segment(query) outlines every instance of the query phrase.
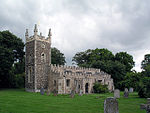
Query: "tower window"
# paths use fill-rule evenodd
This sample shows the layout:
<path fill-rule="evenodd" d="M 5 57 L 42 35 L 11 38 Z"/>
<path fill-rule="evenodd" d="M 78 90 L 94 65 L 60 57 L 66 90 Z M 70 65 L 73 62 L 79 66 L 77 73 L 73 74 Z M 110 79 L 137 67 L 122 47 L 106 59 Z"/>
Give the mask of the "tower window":
<path fill-rule="evenodd" d="M 32 69 L 31 66 L 30 68 L 29 66 L 28 73 L 28 83 L 31 83 Z"/>
<path fill-rule="evenodd" d="M 29 61 L 30 63 L 32 59 L 32 55 L 30 54 L 29 54 Z"/>
<path fill-rule="evenodd" d="M 41 55 L 41 62 L 45 62 L 46 60 L 46 56 L 43 52 Z"/>
<path fill-rule="evenodd" d="M 66 82 L 67 87 L 71 86 L 70 85 L 70 79 L 67 79 Z"/>

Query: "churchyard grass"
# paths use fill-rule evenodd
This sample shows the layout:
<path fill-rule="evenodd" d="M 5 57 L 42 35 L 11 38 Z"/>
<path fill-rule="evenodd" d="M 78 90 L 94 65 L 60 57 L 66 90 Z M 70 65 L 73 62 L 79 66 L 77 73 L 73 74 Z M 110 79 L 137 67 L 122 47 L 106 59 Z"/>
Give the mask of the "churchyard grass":
<path fill-rule="evenodd" d="M 0 113 L 104 113 L 103 108 L 104 110 L 104 108 L 103 104 L 105 99 L 108 97 L 112 97 L 113 95 L 113 93 L 101 94 L 92 94 L 80 96 L 76 95 L 75 96 L 74 98 L 70 98 L 70 96 L 68 95 L 63 95 L 53 96 L 52 94 L 49 96 L 47 96 L 45 92 L 44 96 L 39 93 L 34 93 L 26 92 L 22 89 L 6 89 L 4 90 L 0 90 Z M 137 93 L 131 93 L 129 96 L 129 98 L 123 98 L 123 93 L 122 91 L 120 97 L 122 98 L 117 99 L 119 104 L 119 113 L 145 113 L 145 110 L 141 110 L 140 108 L 140 104 L 142 103 L 146 103 L 146 99 L 140 98 L 139 99 Z"/>

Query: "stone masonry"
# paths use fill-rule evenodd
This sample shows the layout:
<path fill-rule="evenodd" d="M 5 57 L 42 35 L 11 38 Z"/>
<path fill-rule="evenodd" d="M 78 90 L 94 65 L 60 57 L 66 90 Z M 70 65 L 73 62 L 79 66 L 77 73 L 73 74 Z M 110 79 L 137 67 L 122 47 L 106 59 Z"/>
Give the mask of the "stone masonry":
<path fill-rule="evenodd" d="M 26 59 L 25 70 L 26 74 L 25 79 L 25 85 L 26 91 L 35 92 L 39 92 L 42 87 L 46 90 L 48 89 L 48 91 L 52 92 L 55 90 L 60 94 L 70 94 L 72 90 L 75 90 L 75 93 L 79 93 L 81 89 L 83 92 L 83 94 L 88 93 L 93 93 L 93 86 L 95 82 L 98 82 L 102 84 L 107 84 L 110 91 L 114 91 L 114 87 L 113 80 L 110 75 L 104 72 L 99 69 L 90 68 L 86 68 L 73 66 L 53 65 L 51 63 L 51 30 L 50 28 L 48 36 L 46 39 L 40 32 L 40 35 L 38 35 L 38 31 L 37 26 L 36 24 L 34 30 L 34 35 L 30 37 L 29 37 L 28 33 L 28 29 L 27 29 L 25 34 L 26 38 Z"/>

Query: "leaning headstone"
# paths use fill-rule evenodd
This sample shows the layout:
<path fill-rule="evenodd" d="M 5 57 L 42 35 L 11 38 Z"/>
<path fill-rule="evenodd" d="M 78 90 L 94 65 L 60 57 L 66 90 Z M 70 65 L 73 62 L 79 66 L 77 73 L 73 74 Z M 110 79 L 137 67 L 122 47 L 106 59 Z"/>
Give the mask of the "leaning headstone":
<path fill-rule="evenodd" d="M 116 99 L 117 98 L 112 97 L 108 97 L 104 102 L 104 113 L 119 113 L 118 107 L 118 103 Z"/>
<path fill-rule="evenodd" d="M 125 98 L 128 98 L 129 94 L 129 92 L 127 88 L 125 88 L 124 95 Z"/>
<path fill-rule="evenodd" d="M 146 110 L 146 113 L 150 113 L 150 98 L 147 98 L 147 104 L 142 104 L 141 103 L 140 108 Z"/>
<path fill-rule="evenodd" d="M 73 98 L 74 98 L 75 94 L 75 91 L 73 90 L 71 90 L 70 97 Z"/>
<path fill-rule="evenodd" d="M 83 91 L 81 90 L 80 89 L 79 96 L 82 96 L 83 95 Z"/>
<path fill-rule="evenodd" d="M 58 94 L 56 89 L 53 90 L 53 95 L 56 96 L 58 95 L 56 94 Z"/>
<path fill-rule="evenodd" d="M 44 95 L 44 88 L 41 88 L 40 90 L 40 94 L 43 95 Z"/>
<path fill-rule="evenodd" d="M 115 89 L 114 92 L 114 98 L 120 98 L 120 90 L 119 89 Z"/>
<path fill-rule="evenodd" d="M 133 88 L 130 88 L 129 91 L 129 93 L 133 93 Z"/>

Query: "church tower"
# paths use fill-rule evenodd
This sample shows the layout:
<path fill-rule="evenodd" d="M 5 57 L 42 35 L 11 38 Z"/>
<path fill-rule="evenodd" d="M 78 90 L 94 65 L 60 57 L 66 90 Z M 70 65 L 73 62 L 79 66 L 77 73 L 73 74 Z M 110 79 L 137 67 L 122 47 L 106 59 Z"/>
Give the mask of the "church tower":
<path fill-rule="evenodd" d="M 26 91 L 35 92 L 39 92 L 41 88 L 47 89 L 48 83 L 48 74 L 49 68 L 48 68 L 51 63 L 51 29 L 49 29 L 48 37 L 46 39 L 44 36 L 43 37 L 41 32 L 39 36 L 38 33 L 37 25 L 35 25 L 34 31 L 34 35 L 29 37 L 28 30 L 27 28 L 26 31 L 25 35 L 26 39 L 26 45 L 25 68 L 25 87 Z"/>

